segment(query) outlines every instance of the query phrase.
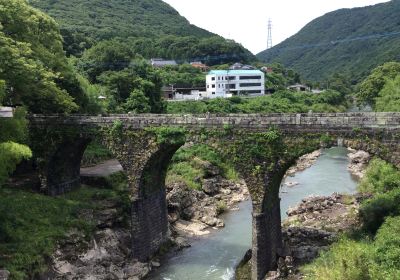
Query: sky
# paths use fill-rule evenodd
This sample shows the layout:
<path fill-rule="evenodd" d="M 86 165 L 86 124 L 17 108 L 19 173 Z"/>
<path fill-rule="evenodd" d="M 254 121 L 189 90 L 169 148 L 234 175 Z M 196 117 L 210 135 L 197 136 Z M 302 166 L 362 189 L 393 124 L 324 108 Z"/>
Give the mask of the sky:
<path fill-rule="evenodd" d="M 185 17 L 193 24 L 229 39 L 232 39 L 240 43 L 255 54 L 266 49 L 267 41 L 268 19 L 272 19 L 272 43 L 275 45 L 298 32 L 303 27 L 312 20 L 328 12 L 343 8 L 349 8 L 366 6 L 384 2 L 388 2 L 388 0 L 305 0 L 301 1 L 297 0 L 163 0 L 176 9 L 181 15 Z"/>

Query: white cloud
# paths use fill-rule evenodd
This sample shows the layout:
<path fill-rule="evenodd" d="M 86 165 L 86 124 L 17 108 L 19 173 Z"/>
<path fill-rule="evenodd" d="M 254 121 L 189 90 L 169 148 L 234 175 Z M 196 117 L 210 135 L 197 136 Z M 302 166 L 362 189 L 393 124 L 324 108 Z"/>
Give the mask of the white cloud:
<path fill-rule="evenodd" d="M 388 1 L 389 0 L 305 0 L 301 1 L 291 0 L 210 0 L 164 0 L 176 9 L 192 23 L 198 26 L 228 38 L 233 39 L 243 45 L 254 53 L 258 53 L 266 48 L 267 36 L 267 26 L 268 18 L 272 19 L 273 25 L 272 36 L 274 45 L 293 35 L 309 22 L 314 19 L 328 12 L 343 8 L 360 7 Z"/>

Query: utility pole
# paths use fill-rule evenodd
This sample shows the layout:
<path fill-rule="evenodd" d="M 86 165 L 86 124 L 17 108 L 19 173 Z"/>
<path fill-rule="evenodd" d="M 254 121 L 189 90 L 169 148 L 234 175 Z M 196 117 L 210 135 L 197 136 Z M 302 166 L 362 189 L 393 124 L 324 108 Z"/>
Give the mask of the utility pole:
<path fill-rule="evenodd" d="M 268 29 L 267 44 L 267 49 L 268 49 L 272 48 L 273 44 L 272 46 L 272 22 L 270 18 L 268 21 Z"/>

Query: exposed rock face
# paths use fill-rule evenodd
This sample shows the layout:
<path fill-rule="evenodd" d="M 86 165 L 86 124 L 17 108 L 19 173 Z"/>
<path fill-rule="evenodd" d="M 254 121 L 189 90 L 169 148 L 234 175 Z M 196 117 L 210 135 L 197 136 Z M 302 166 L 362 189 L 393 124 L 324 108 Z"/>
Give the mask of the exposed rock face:
<path fill-rule="evenodd" d="M 215 176 L 203 180 L 201 191 L 190 189 L 183 183 L 174 183 L 167 186 L 167 197 L 169 221 L 173 230 L 184 235 L 203 235 L 209 233 L 208 227 L 224 227 L 224 221 L 218 217 L 224 210 L 235 209 L 237 203 L 249 199 L 249 194 L 244 182 L 236 183 L 225 179 L 218 174 L 218 172 L 213 172 Z"/>
<path fill-rule="evenodd" d="M 365 174 L 367 166 L 371 158 L 370 154 L 364 151 L 358 151 L 351 149 L 349 149 L 350 153 L 348 155 L 350 162 L 348 166 L 348 168 L 349 172 L 359 180 L 363 178 Z"/>

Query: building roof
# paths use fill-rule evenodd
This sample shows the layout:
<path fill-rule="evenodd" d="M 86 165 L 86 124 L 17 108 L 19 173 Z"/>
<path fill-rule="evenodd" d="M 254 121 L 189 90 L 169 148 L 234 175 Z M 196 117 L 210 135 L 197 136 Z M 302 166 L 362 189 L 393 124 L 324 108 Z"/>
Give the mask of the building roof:
<path fill-rule="evenodd" d="M 212 70 L 207 74 L 212 75 L 233 75 L 250 74 L 255 74 L 259 75 L 260 74 L 264 74 L 262 71 L 258 70 L 245 70 L 241 69 L 243 70 Z"/>

